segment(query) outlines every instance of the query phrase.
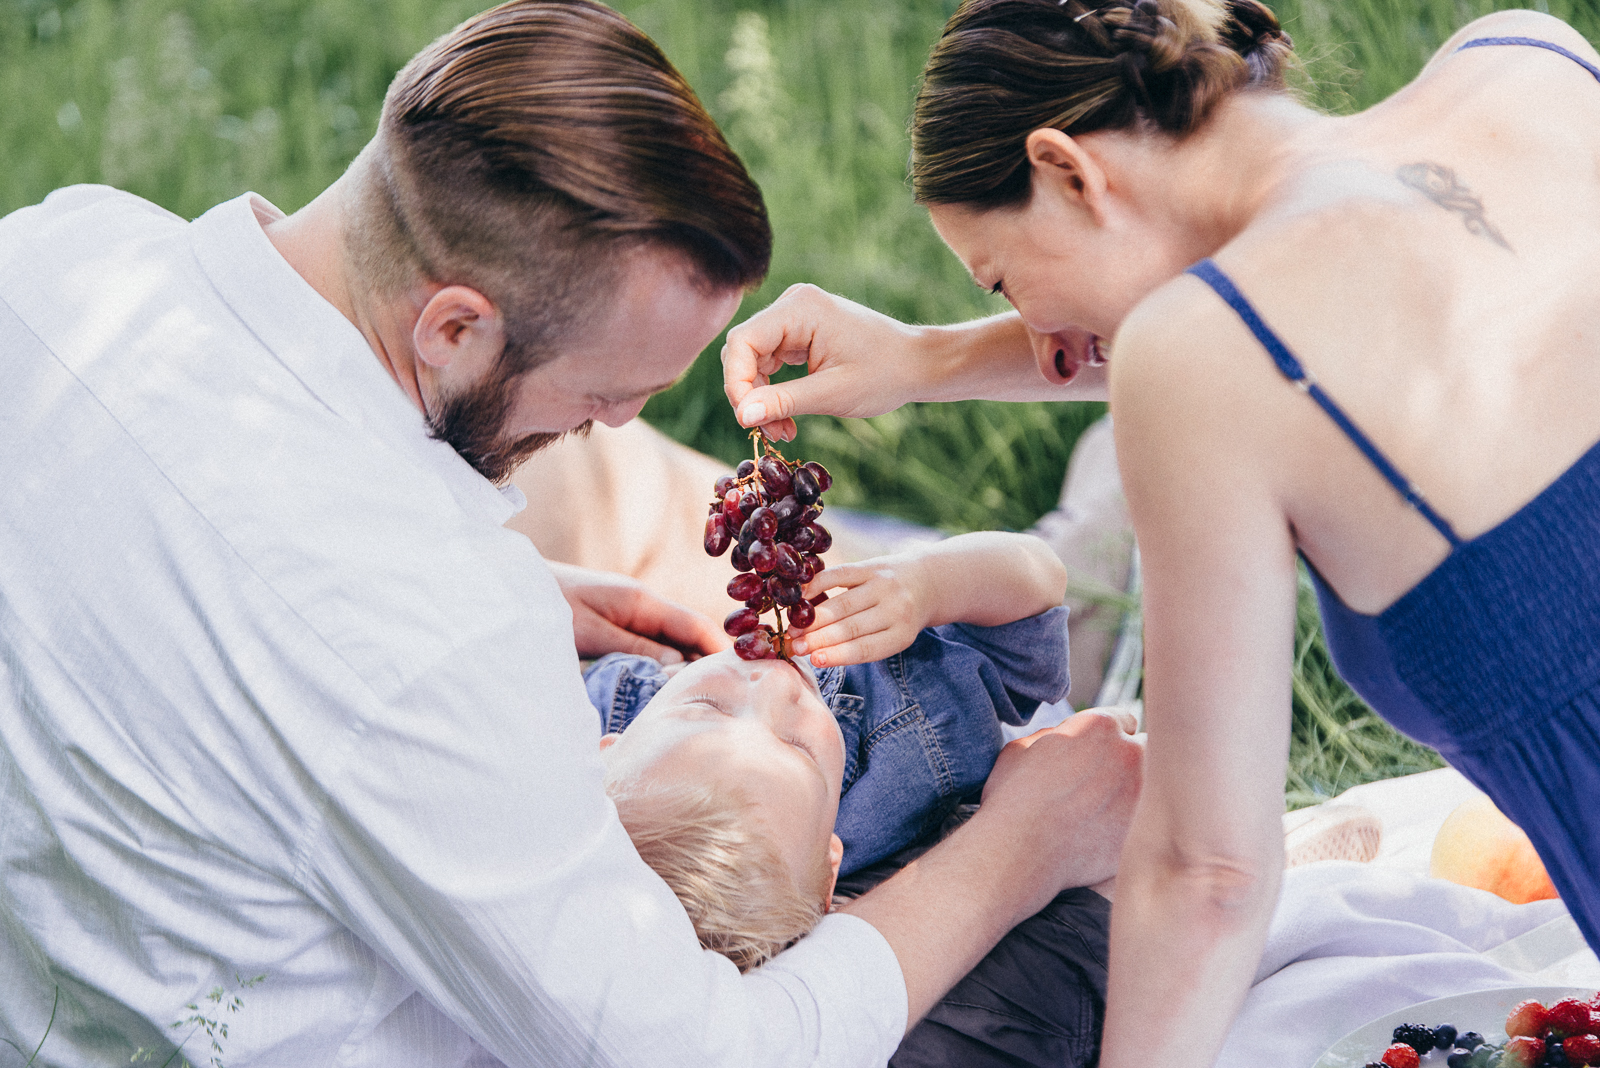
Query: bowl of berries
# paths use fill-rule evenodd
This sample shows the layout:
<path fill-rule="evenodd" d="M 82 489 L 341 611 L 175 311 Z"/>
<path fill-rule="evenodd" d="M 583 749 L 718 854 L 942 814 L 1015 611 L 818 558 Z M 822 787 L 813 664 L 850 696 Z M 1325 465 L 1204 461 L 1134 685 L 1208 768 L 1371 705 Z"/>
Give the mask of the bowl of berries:
<path fill-rule="evenodd" d="M 1426 1068 L 1576 1068 L 1600 1064 L 1600 994 L 1592 989 L 1557 987 L 1522 987 L 1479 991 L 1422 1002 L 1377 1019 L 1345 1036 L 1320 1058 L 1313 1068 Z"/>

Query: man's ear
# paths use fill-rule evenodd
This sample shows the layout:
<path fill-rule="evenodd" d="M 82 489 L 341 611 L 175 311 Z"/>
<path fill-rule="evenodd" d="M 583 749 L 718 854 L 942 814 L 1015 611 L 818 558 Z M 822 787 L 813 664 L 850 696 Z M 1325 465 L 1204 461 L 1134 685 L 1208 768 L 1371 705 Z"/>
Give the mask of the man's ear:
<path fill-rule="evenodd" d="M 1026 141 L 1026 149 L 1032 171 L 1032 180 L 1036 191 L 1042 184 L 1083 205 L 1098 222 L 1103 216 L 1107 182 L 1106 172 L 1097 159 L 1085 150 L 1078 140 L 1054 128 L 1041 128 L 1030 133 Z"/>
<path fill-rule="evenodd" d="M 837 834 L 831 834 L 828 849 L 828 854 L 831 871 L 831 875 L 824 904 L 826 910 L 831 912 L 831 902 L 837 882 L 843 855 L 843 846 L 842 841 Z"/>
<path fill-rule="evenodd" d="M 467 286 L 453 285 L 440 288 L 425 304 L 413 329 L 413 342 L 420 361 L 438 370 L 454 366 L 472 376 L 485 372 L 497 361 L 504 348 L 505 337 L 502 319 L 495 305 L 481 293 Z"/>

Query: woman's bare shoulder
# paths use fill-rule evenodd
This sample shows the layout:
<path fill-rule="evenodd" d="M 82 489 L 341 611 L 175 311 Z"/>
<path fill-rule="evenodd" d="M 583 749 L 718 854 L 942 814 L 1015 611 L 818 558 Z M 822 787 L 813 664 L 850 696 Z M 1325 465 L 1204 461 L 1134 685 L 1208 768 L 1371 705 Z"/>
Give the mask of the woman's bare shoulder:
<path fill-rule="evenodd" d="M 1600 60 L 1600 53 L 1576 30 L 1559 18 L 1532 10 L 1514 9 L 1496 12 L 1474 20 L 1449 38 L 1434 54 L 1419 76 L 1419 80 L 1426 78 L 1468 41 L 1488 37 L 1525 37 L 1557 44 L 1592 62 Z"/>

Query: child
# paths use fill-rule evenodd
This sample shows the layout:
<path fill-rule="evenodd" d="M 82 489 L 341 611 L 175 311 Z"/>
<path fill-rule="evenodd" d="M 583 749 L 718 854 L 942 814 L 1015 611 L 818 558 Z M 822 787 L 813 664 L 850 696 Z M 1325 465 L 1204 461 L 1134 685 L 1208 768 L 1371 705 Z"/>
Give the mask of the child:
<path fill-rule="evenodd" d="M 896 852 L 937 828 L 950 811 L 981 788 L 1003 744 L 1000 723 L 1025 724 L 1039 704 L 1062 699 L 1069 683 L 1064 569 L 1045 543 L 1027 535 L 988 532 L 961 536 L 896 555 L 826 570 L 805 591 L 845 590 L 819 606 L 816 622 L 796 646 L 817 668 L 780 660 L 744 662 L 727 651 L 673 671 L 643 657 L 613 655 L 598 661 L 585 679 L 602 721 L 607 788 L 640 854 L 679 895 L 705 946 L 723 953 L 744 969 L 756 966 L 810 930 L 826 910 L 836 879 Z"/>

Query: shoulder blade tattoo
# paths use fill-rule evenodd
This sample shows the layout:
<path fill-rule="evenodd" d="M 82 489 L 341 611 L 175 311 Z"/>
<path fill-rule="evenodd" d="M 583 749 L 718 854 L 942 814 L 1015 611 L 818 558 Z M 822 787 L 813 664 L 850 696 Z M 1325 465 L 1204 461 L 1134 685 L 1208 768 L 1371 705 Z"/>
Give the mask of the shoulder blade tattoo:
<path fill-rule="evenodd" d="M 1397 178 L 1406 185 L 1417 190 L 1444 209 L 1461 216 L 1469 233 L 1487 238 L 1509 251 L 1514 251 L 1506 240 L 1488 220 L 1482 200 L 1460 181 L 1452 169 L 1433 162 L 1418 162 L 1401 166 L 1396 173 Z"/>

